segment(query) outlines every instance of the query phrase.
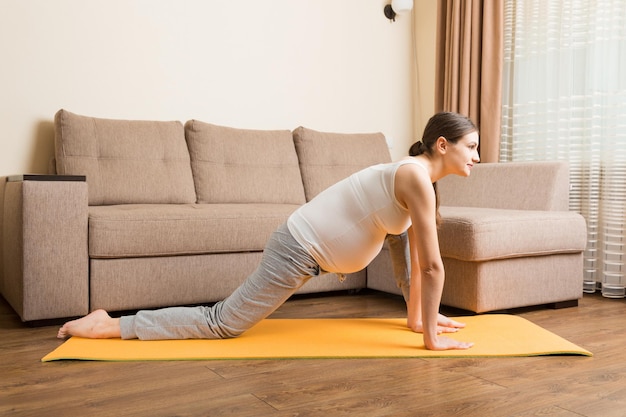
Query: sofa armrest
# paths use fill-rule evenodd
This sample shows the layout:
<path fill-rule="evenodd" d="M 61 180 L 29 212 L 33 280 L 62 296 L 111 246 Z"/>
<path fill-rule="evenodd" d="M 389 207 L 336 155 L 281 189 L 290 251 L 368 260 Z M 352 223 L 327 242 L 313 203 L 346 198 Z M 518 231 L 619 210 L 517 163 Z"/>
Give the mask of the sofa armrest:
<path fill-rule="evenodd" d="M 437 182 L 441 206 L 478 207 L 502 209 L 556 211 L 569 211 L 569 167 L 567 162 L 559 161 L 529 162 L 485 163 L 475 165 L 469 178 L 450 175 Z"/>
<path fill-rule="evenodd" d="M 4 297 L 24 321 L 40 320 L 84 315 L 88 313 L 88 208 L 87 185 L 83 177 L 63 176 L 28 175 L 8 177 L 4 184 L 2 232 L 3 282 L 2 291 Z"/>

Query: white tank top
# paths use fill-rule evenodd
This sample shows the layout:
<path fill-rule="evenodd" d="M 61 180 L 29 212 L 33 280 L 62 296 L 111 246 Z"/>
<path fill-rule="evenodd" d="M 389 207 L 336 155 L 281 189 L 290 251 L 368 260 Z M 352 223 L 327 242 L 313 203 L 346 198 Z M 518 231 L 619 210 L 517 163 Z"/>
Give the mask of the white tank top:
<path fill-rule="evenodd" d="M 380 251 L 387 234 L 399 234 L 407 230 L 411 223 L 409 212 L 395 199 L 395 175 L 398 168 L 409 162 L 427 168 L 415 159 L 404 159 L 396 162 L 376 165 L 362 170 L 337 183 L 320 193 L 309 202 L 297 209 L 289 218 L 287 224 L 292 235 L 311 255 L 325 272 L 350 273 L 358 271 L 367 266 Z"/>

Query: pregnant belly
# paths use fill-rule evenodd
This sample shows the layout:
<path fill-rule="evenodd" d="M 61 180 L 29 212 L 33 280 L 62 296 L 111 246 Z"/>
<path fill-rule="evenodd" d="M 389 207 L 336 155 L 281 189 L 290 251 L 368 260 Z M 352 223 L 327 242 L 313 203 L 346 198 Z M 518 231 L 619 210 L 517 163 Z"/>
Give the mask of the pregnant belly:
<path fill-rule="evenodd" d="M 374 236 L 350 233 L 343 236 L 337 237 L 320 245 L 318 256 L 313 255 L 319 263 L 321 268 L 328 272 L 351 273 L 359 271 L 368 266 L 371 261 L 378 255 L 382 248 L 386 234 L 382 234 Z"/>

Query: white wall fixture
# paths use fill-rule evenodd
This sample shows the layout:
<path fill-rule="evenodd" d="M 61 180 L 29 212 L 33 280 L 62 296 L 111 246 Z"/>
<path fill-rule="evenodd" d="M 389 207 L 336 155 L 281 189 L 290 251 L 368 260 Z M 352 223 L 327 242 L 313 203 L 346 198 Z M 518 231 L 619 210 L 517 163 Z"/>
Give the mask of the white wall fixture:
<path fill-rule="evenodd" d="M 390 4 L 386 5 L 384 8 L 384 13 L 387 18 L 395 22 L 395 18 L 397 14 L 405 13 L 412 10 L 413 6 L 413 0 L 392 0 Z"/>

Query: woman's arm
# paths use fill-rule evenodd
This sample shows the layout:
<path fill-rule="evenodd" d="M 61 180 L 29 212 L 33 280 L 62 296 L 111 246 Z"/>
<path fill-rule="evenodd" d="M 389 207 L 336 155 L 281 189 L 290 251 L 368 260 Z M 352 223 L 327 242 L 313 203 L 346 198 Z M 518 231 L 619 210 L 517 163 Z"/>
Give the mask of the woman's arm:
<path fill-rule="evenodd" d="M 470 347 L 470 343 L 458 342 L 438 335 L 443 329 L 438 325 L 455 328 L 457 323 L 438 314 L 445 274 L 439 248 L 436 220 L 436 204 L 434 191 L 428 175 L 422 168 L 412 164 L 408 164 L 399 168 L 396 174 L 395 190 L 397 199 L 408 208 L 413 223 L 409 231 L 409 237 L 411 260 L 411 284 L 408 311 L 408 324 L 415 331 L 423 331 L 425 346 L 429 349 L 435 350 L 454 349 L 464 349 Z"/>
<path fill-rule="evenodd" d="M 411 265 L 410 268 L 411 274 L 410 281 L 409 298 L 407 302 L 407 326 L 415 332 L 423 332 L 422 321 L 421 298 L 421 272 L 418 260 L 416 244 L 416 240 L 413 227 L 411 226 L 408 230 L 410 261 Z"/>
<path fill-rule="evenodd" d="M 418 260 L 418 254 L 415 241 L 416 239 L 412 226 L 408 231 L 408 235 L 410 250 L 411 267 L 410 288 L 410 296 L 406 297 L 407 301 L 407 327 L 416 332 L 423 333 L 421 299 L 421 272 Z M 438 314 L 437 327 L 437 333 L 452 333 L 456 332 L 460 329 L 465 327 L 465 324 L 451 319 L 441 314 Z M 414 300 L 414 303 L 410 303 L 410 299 Z"/>

